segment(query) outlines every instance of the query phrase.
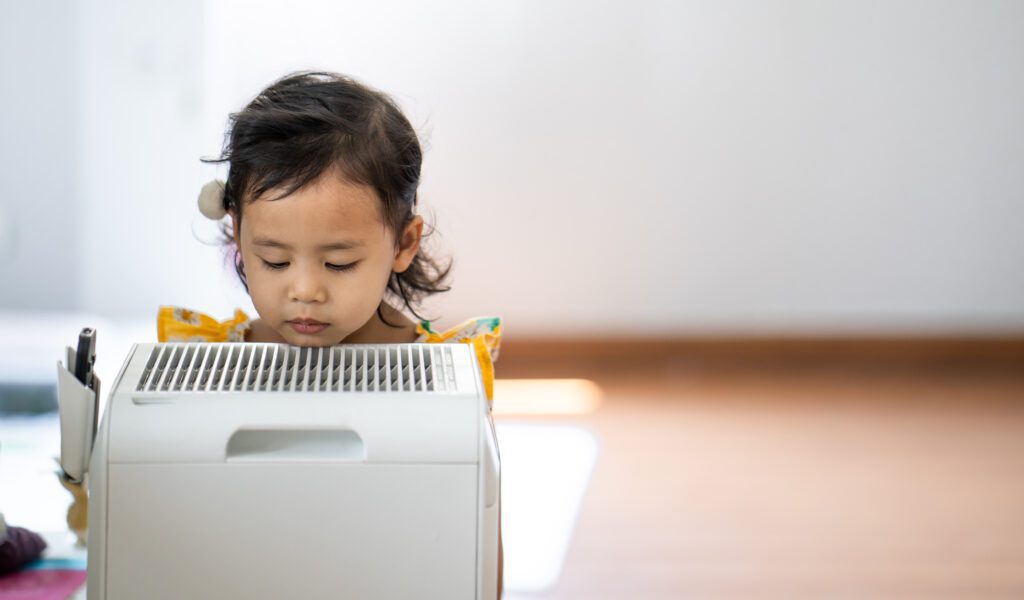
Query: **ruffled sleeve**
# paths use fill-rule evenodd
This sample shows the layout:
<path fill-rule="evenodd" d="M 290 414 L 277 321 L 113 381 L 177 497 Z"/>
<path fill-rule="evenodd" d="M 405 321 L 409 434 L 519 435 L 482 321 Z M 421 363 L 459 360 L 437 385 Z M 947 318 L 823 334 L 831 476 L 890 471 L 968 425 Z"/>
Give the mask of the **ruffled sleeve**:
<path fill-rule="evenodd" d="M 244 342 L 252 324 L 249 318 L 241 309 L 236 309 L 233 318 L 220 321 L 209 315 L 189 309 L 170 306 L 161 306 L 158 312 L 157 326 L 159 342 Z"/>
<path fill-rule="evenodd" d="M 417 331 L 420 335 L 423 342 L 432 343 L 466 343 L 472 345 L 481 368 L 483 382 L 488 400 L 493 401 L 494 362 L 498 359 L 502 330 L 502 325 L 500 317 L 477 317 L 464 322 L 443 332 L 437 332 L 433 330 L 429 321 L 421 321 L 417 327 Z"/>

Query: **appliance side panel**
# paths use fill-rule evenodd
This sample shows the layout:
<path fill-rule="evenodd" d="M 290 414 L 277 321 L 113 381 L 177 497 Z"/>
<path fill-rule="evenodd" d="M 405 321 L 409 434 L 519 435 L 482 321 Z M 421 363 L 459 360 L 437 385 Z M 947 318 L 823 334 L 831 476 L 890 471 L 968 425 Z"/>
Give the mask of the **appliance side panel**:
<path fill-rule="evenodd" d="M 109 451 L 111 421 L 115 412 L 114 406 L 130 400 L 121 385 L 126 382 L 134 386 L 150 354 L 151 344 L 134 344 L 116 377 L 108 389 L 107 401 L 95 418 L 100 419 L 91 454 L 88 476 L 89 505 L 88 510 L 87 597 L 91 599 L 106 599 L 107 587 L 108 495 Z"/>
<path fill-rule="evenodd" d="M 94 443 L 88 476 L 89 506 L 88 510 L 87 597 L 91 599 L 101 599 L 106 597 L 106 569 L 108 509 L 108 448 L 110 424 L 113 412 L 109 408 L 104 413 Z"/>
<path fill-rule="evenodd" d="M 480 423 L 480 459 L 478 465 L 478 489 L 477 560 L 478 598 L 485 600 L 495 599 L 497 594 L 498 548 L 500 536 L 500 464 L 493 420 L 487 406 L 486 400 L 483 399 Z"/>

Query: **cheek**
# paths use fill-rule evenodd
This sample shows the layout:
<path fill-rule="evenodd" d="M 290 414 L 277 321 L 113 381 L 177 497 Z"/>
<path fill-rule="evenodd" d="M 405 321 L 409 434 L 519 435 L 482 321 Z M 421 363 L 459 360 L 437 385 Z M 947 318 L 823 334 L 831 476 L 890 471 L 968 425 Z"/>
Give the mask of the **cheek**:
<path fill-rule="evenodd" d="M 386 263 L 377 264 L 372 271 L 368 271 L 363 282 L 366 288 L 366 294 L 375 296 L 378 301 L 383 298 L 383 294 L 385 293 L 387 284 L 391 274 L 391 262 Z"/>
<path fill-rule="evenodd" d="M 342 276 L 335 279 L 330 286 L 330 296 L 332 303 L 346 306 L 351 309 L 358 311 L 362 308 L 371 304 L 375 307 L 379 300 L 386 281 L 382 282 L 377 271 L 364 270 L 363 272 L 352 276 Z"/>
<path fill-rule="evenodd" d="M 249 291 L 249 295 L 253 302 L 253 305 L 262 316 L 269 316 L 275 311 L 276 307 L 273 302 L 275 295 L 273 279 L 267 277 L 261 266 L 250 267 L 247 263 L 246 268 L 246 273 Z"/>
<path fill-rule="evenodd" d="M 347 316 L 355 328 L 373 316 L 384 296 L 390 271 L 383 271 L 376 265 L 372 270 L 366 269 L 357 276 L 349 278 L 345 277 L 339 278 L 336 283 L 332 285 L 330 297 L 334 309 Z"/>

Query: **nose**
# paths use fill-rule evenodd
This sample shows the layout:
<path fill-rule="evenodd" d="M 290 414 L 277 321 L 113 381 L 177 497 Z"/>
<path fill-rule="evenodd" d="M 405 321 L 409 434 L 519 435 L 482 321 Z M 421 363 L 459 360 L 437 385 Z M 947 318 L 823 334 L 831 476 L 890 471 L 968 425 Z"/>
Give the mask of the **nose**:
<path fill-rule="evenodd" d="M 289 300 L 298 302 L 309 303 L 322 303 L 326 301 L 326 289 L 318 275 L 311 269 L 295 269 L 296 274 L 289 287 Z"/>

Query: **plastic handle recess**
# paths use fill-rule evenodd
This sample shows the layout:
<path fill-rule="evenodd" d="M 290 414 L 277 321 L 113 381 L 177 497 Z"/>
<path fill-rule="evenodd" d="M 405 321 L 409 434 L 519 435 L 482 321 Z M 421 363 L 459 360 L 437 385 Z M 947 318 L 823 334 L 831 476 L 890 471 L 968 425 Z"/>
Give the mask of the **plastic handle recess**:
<path fill-rule="evenodd" d="M 236 430 L 227 443 L 226 462 L 351 462 L 364 461 L 366 457 L 366 449 L 362 439 L 355 431 L 348 430 L 298 429 L 260 429 L 249 428 Z"/>

